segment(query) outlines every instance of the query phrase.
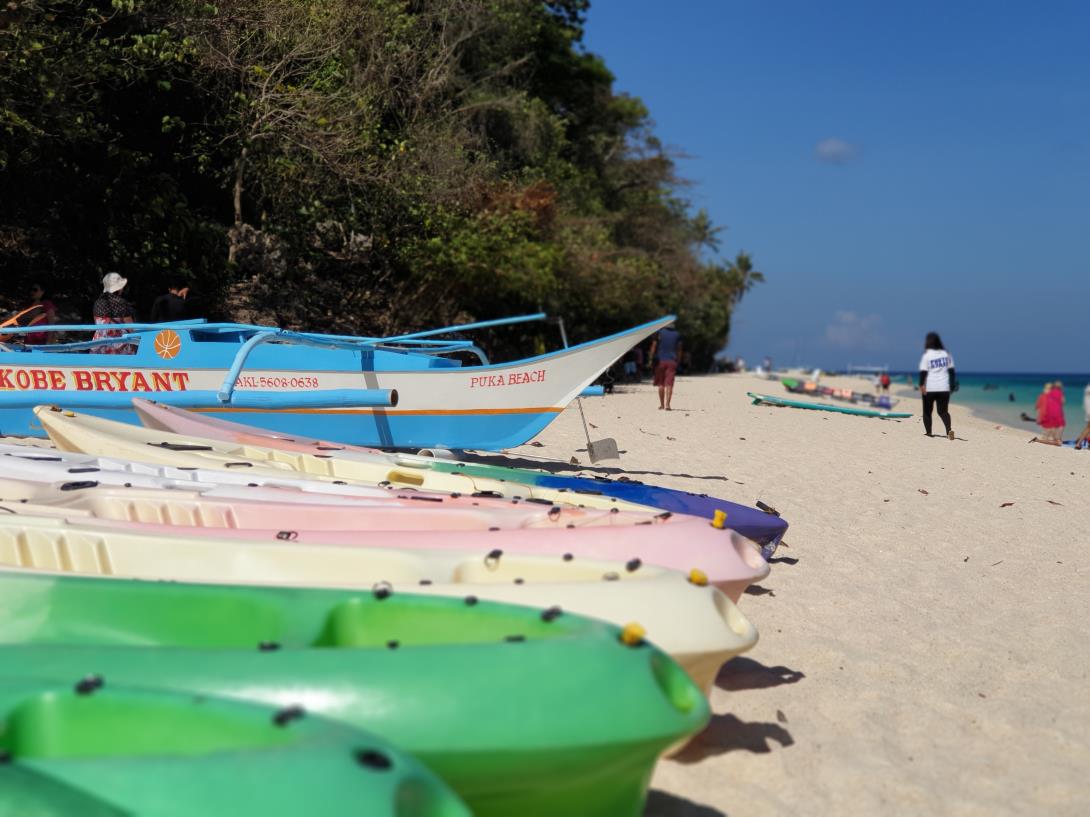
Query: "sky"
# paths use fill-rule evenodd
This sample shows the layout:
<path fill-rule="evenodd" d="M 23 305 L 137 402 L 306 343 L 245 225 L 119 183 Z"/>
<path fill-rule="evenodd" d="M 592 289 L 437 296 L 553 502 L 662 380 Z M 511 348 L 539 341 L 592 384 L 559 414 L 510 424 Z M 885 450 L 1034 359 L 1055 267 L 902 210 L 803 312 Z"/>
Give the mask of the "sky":
<path fill-rule="evenodd" d="M 1090 373 L 1090 2 L 932 2 L 814 2 L 810 0 L 591 0 L 584 46 L 602 57 L 616 78 L 615 89 L 642 98 L 651 112 L 657 136 L 679 155 L 679 173 L 693 183 L 684 195 L 726 229 L 721 255 L 747 250 L 768 280 L 749 293 L 736 312 L 727 352 L 754 362 L 769 354 L 777 364 L 838 368 L 850 364 L 884 364 L 900 370 L 916 367 L 927 331 L 938 330 L 961 371 Z"/>

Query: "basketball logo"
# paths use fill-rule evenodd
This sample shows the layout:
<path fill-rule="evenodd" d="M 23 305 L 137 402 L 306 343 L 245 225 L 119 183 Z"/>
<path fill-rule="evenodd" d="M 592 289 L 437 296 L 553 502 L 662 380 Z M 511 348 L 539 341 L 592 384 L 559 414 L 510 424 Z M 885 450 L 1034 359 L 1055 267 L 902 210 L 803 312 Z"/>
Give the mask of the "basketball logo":
<path fill-rule="evenodd" d="M 181 345 L 181 341 L 177 333 L 172 330 L 166 329 L 159 332 L 156 336 L 154 342 L 154 347 L 157 355 L 166 360 L 173 359 L 179 353 Z"/>

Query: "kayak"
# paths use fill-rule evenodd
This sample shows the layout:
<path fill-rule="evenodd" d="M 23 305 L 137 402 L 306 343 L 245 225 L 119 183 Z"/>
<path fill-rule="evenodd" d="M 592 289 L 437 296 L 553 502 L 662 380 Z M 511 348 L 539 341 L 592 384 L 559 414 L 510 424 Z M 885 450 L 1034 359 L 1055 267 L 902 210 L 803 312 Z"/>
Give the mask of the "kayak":
<path fill-rule="evenodd" d="M 168 691 L 127 688 L 102 675 L 88 675 L 73 662 L 64 673 L 45 672 L 40 678 L 27 677 L 39 669 L 36 662 L 22 663 L 22 651 L 0 648 L 4 677 L 0 678 L 0 754 L 0 814 L 22 817 L 180 817 L 223 814 L 259 817 L 300 815 L 313 809 L 315 792 L 321 792 L 323 815 L 368 815 L 436 817 L 469 817 L 470 812 L 437 776 L 413 758 L 360 729 L 318 717 L 301 708 L 261 705 Z M 94 656 L 83 654 L 84 667 Z"/>
<path fill-rule="evenodd" d="M 61 482 L 0 478 L 0 502 L 28 502 L 113 520 L 224 528 L 268 528 L 275 529 L 356 530 L 369 534 L 391 531 L 444 534 L 458 531 L 480 533 L 497 527 L 503 530 L 534 529 L 580 531 L 590 528 L 630 528 L 636 525 L 657 525 L 656 530 L 681 526 L 701 529 L 705 543 L 722 544 L 724 536 L 703 521 L 688 517 L 639 512 L 611 512 L 526 503 L 477 506 L 446 496 L 422 499 L 420 495 L 391 493 L 375 499 L 335 504 L 305 496 L 284 502 L 273 492 L 261 492 L 245 499 L 218 495 L 213 486 L 204 491 L 99 484 L 94 473 L 78 473 Z"/>
<path fill-rule="evenodd" d="M 438 446 L 495 450 L 529 441 L 559 415 L 602 372 L 635 345 L 674 320 L 670 315 L 596 340 L 538 356 L 495 364 L 470 340 L 435 340 L 440 335 L 544 318 L 541 314 L 443 328 L 382 339 L 296 332 L 265 326 L 195 321 L 118 325 L 123 337 L 20 348 L 0 347 L 0 435 L 41 435 L 33 423 L 32 406 L 56 402 L 66 408 L 90 411 L 124 422 L 137 423 L 131 404 L 132 397 L 149 397 L 176 405 L 205 408 L 228 418 L 244 412 L 249 422 L 282 432 L 320 434 L 355 443 L 399 447 Z M 93 333 L 101 327 L 88 324 L 2 329 L 0 335 L 24 336 L 29 332 Z M 106 354 L 119 344 L 132 348 L 134 354 Z M 480 364 L 467 365 L 474 356 Z"/>
<path fill-rule="evenodd" d="M 331 453 L 338 458 L 361 458 L 383 461 L 394 465 L 526 485 L 583 495 L 600 495 L 672 512 L 714 518 L 716 511 L 726 513 L 726 525 L 762 546 L 769 545 L 773 551 L 787 530 L 787 523 L 777 516 L 733 502 L 703 495 L 641 483 L 633 480 L 615 481 L 597 477 L 592 478 L 560 475 L 540 471 L 464 461 L 454 461 L 418 455 L 395 454 L 296 435 L 285 435 L 146 400 L 135 399 L 132 406 L 146 428 L 242 445 L 250 444 L 299 453 Z"/>
<path fill-rule="evenodd" d="M 427 506 L 419 513 L 415 506 L 386 508 L 263 503 L 209 498 L 195 492 L 100 486 L 93 480 L 76 480 L 50 486 L 0 479 L 0 511 L 77 520 L 86 524 L 102 523 L 110 529 L 157 535 L 203 536 L 206 530 L 219 538 L 376 548 L 474 551 L 486 544 L 508 553 L 562 556 L 565 552 L 581 558 L 627 563 L 632 559 L 685 572 L 697 567 L 735 603 L 746 588 L 768 576 L 770 569 L 756 545 L 733 531 L 718 530 L 705 520 L 681 516 L 593 512 L 601 516 L 581 525 L 578 516 L 567 522 L 558 505 L 546 511 L 530 504 L 526 513 L 506 520 L 498 514 L 456 509 L 445 513 Z M 523 506 L 503 510 L 517 513 Z"/>
<path fill-rule="evenodd" d="M 257 498 L 280 502 L 320 502 L 324 504 L 357 504 L 362 500 L 387 502 L 393 497 L 428 496 L 427 500 L 414 500 L 422 507 L 439 497 L 443 505 L 453 504 L 491 508 L 510 507 L 511 501 L 493 497 L 424 493 L 412 488 L 395 488 L 349 484 L 343 480 L 321 481 L 290 472 L 279 472 L 270 476 L 243 469 L 227 470 L 166 465 L 52 449 L 47 450 L 0 443 L 0 462 L 5 476 L 36 482 L 64 482 L 90 473 L 102 484 L 190 490 L 215 491 L 218 496 L 251 499 Z"/>
<path fill-rule="evenodd" d="M 886 419 L 902 419 L 912 417 L 911 413 L 902 413 L 855 408 L 800 401 L 747 392 L 747 396 L 751 398 L 754 405 L 763 404 L 777 406 L 826 411 L 845 414 Z"/>
<path fill-rule="evenodd" d="M 49 572 L 191 582 L 369 589 L 380 595 L 395 591 L 501 601 L 543 608 L 558 605 L 569 611 L 603 619 L 621 626 L 636 621 L 645 628 L 648 638 L 676 659 L 703 689 L 709 689 L 721 664 L 756 644 L 757 630 L 722 592 L 710 585 L 700 570 L 687 575 L 633 561 L 626 563 L 594 561 L 567 555 L 555 557 L 519 555 L 482 547 L 476 551 L 400 550 L 294 543 L 287 538 L 273 542 L 240 541 L 206 535 L 192 536 L 125 531 L 76 520 L 0 513 L 0 565 Z"/>
<path fill-rule="evenodd" d="M 530 499 L 588 507 L 647 510 L 646 506 L 597 495 L 578 494 L 457 474 L 445 474 L 412 464 L 367 461 L 323 454 L 307 454 L 283 451 L 263 446 L 220 442 L 206 438 L 178 435 L 39 405 L 34 411 L 43 428 L 58 449 L 173 465 L 228 470 L 245 470 L 247 474 L 270 476 L 289 474 L 327 481 L 341 480 L 353 483 L 468 495 L 478 494 L 490 497 Z"/>
<path fill-rule="evenodd" d="M 107 682 L 252 701 L 280 708 L 301 707 L 307 712 L 397 738 L 398 744 L 432 769 L 463 797 L 475 815 L 638 815 L 657 755 L 702 728 L 710 715 L 704 697 L 672 660 L 644 640 L 625 645 L 618 627 L 560 611 L 396 593 L 386 597 L 335 590 L 228 587 L 0 573 L 0 645 L 0 661 L 0 675 L 29 670 L 41 677 L 66 680 L 93 667 Z"/>

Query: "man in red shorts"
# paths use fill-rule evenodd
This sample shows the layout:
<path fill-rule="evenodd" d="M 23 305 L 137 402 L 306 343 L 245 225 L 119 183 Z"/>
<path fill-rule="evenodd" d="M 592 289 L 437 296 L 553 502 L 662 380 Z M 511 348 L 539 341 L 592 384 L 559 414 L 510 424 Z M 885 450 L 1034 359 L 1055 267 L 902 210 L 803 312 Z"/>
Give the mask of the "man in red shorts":
<path fill-rule="evenodd" d="M 681 358 L 682 344 L 679 333 L 672 327 L 666 327 L 658 332 L 651 345 L 650 358 L 655 361 L 653 384 L 658 387 L 660 403 L 659 409 L 670 411 L 672 395 L 677 367 Z"/>

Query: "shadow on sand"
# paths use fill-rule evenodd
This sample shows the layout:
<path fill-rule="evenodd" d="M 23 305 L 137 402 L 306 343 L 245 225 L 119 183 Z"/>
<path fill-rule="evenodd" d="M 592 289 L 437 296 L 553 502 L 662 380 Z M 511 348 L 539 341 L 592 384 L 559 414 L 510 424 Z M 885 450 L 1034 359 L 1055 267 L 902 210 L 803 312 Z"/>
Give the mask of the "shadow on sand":
<path fill-rule="evenodd" d="M 751 658 L 740 656 L 732 659 L 720 669 L 715 682 L 718 688 L 728 691 L 737 691 L 749 689 L 764 689 L 786 684 L 794 684 L 806 677 L 804 673 L 784 666 L 769 667 Z"/>
<path fill-rule="evenodd" d="M 687 473 L 678 473 L 655 471 L 634 471 L 618 467 L 586 464 L 573 465 L 564 461 L 531 459 L 514 455 L 491 455 L 480 452 L 467 453 L 465 458 L 468 462 L 517 468 L 535 469 L 565 476 L 579 476 L 581 472 L 599 476 L 622 475 L 665 476 L 693 479 L 729 482 L 729 478 L 722 475 L 695 475 Z M 585 451 L 585 448 L 577 450 Z"/>
<path fill-rule="evenodd" d="M 787 556 L 781 556 L 779 557 L 775 557 L 768 560 L 770 564 L 784 564 L 790 566 L 797 564 L 799 560 L 798 558 Z"/>
<path fill-rule="evenodd" d="M 716 714 L 705 730 L 695 737 L 671 759 L 682 764 L 693 764 L 710 757 L 734 751 L 746 751 L 754 753 L 770 753 L 775 742 L 784 748 L 794 745 L 794 739 L 781 724 L 770 722 L 746 722 L 731 714 Z"/>
<path fill-rule="evenodd" d="M 682 797 L 656 790 L 650 790 L 643 817 L 727 817 L 726 813 L 712 807 L 701 805 Z"/>
<path fill-rule="evenodd" d="M 770 588 L 766 588 L 757 584 L 753 584 L 746 588 L 744 592 L 746 594 L 755 596 L 770 595 L 774 596 L 774 590 Z"/>

